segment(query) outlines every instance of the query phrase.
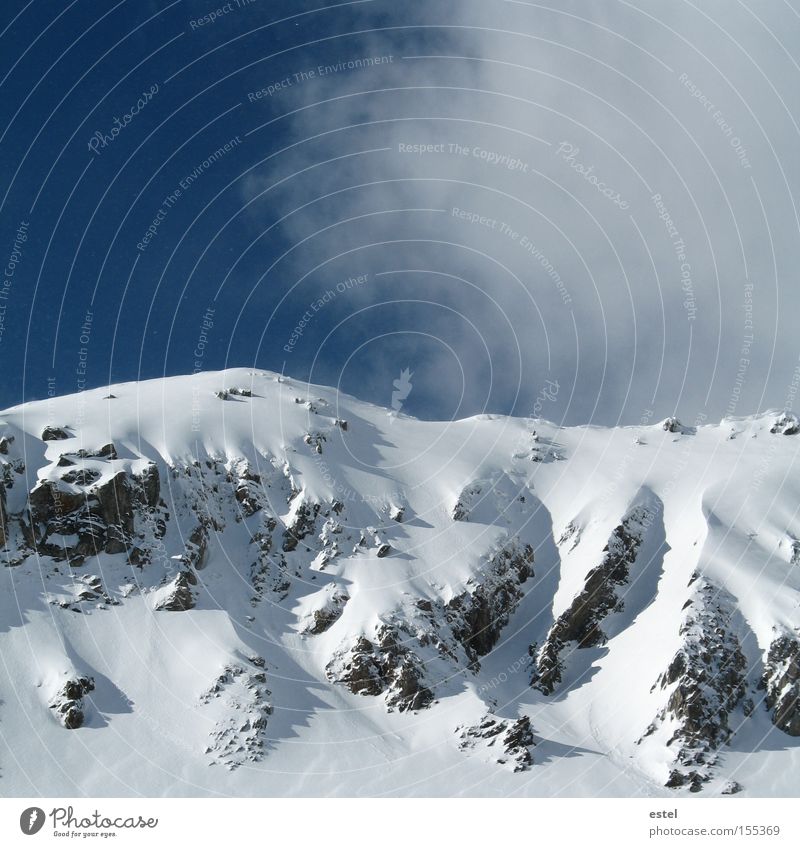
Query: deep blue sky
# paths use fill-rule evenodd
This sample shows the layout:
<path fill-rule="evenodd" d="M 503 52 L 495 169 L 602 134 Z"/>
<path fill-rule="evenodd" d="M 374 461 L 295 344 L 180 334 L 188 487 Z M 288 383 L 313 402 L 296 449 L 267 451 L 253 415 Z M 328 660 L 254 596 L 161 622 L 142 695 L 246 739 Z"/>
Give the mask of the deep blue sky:
<path fill-rule="evenodd" d="M 540 414 L 569 422 L 637 422 L 643 413 L 721 416 L 785 404 L 796 359 L 798 133 L 796 15 L 731 13 L 714 1 L 695 11 L 642 2 L 642 13 L 613 3 L 601 11 L 562 1 L 553 12 L 510 3 L 282 2 L 29 2 L 3 2 L 0 258 L 17 260 L 6 291 L 0 348 L 0 407 L 45 395 L 51 378 L 59 394 L 119 381 L 249 364 L 327 383 L 386 406 L 402 369 L 413 372 L 405 411 L 435 419 L 489 411 Z M 664 208 L 687 246 L 692 281 L 684 288 Z M 314 311 L 311 303 L 346 279 L 367 276 Z M 590 167 L 626 204 L 609 201 L 581 169 Z M 559 380 L 559 396 L 535 405 L 548 380 Z M 127 125 L 93 152 L 89 142 L 110 134 L 117 117 Z M 413 142 L 446 146 L 423 154 L 402 151 Z M 346 68 L 347 61 L 383 57 L 375 67 Z M 476 148 L 507 158 L 504 165 L 473 154 Z M 485 222 L 458 219 L 454 207 L 482 216 Z M 219 19 L 197 26 L 196 20 L 221 9 Z M 132 109 L 147 90 L 153 94 L 136 115 Z M 745 368 L 740 351 L 753 330 Z M 161 209 L 157 233 L 142 242 Z M 195 354 L 202 331 L 206 337 L 201 361 Z M 312 313 L 292 343 L 291 330 Z"/>

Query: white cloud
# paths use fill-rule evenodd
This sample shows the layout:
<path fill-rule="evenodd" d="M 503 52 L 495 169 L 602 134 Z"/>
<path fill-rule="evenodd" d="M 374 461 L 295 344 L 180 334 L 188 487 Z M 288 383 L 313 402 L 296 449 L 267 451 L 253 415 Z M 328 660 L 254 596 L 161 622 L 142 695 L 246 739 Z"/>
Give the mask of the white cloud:
<path fill-rule="evenodd" d="M 352 273 L 383 273 L 329 317 L 369 304 L 386 304 L 347 320 L 351 332 L 335 335 L 336 350 L 385 332 L 391 341 L 374 340 L 347 366 L 368 385 L 388 383 L 400 367 L 411 366 L 421 387 L 417 412 L 464 414 L 488 407 L 525 413 L 548 375 L 565 385 L 553 414 L 571 421 L 634 421 L 653 404 L 660 415 L 676 410 L 688 418 L 707 407 L 711 418 L 783 403 L 796 358 L 790 316 L 798 304 L 792 275 L 797 264 L 798 229 L 790 189 L 798 184 L 796 65 L 777 40 L 788 46 L 800 23 L 790 10 L 758 9 L 771 33 L 745 8 L 715 1 L 698 4 L 556 4 L 559 10 L 521 3 L 438 3 L 432 10 L 417 3 L 383 21 L 382 27 L 411 27 L 345 37 L 325 45 L 326 64 L 391 54 L 392 63 L 331 73 L 291 87 L 269 101 L 276 114 L 301 109 L 263 131 L 287 132 L 294 146 L 246 183 L 247 197 L 298 171 L 252 207 L 254 227 L 288 214 L 280 229 L 294 245 L 287 265 L 292 280 L 319 266 L 298 289 L 298 297 Z M 378 19 L 366 9 L 351 28 L 359 31 Z M 444 375 L 439 399 L 433 397 L 438 367 Z M 391 333 L 428 332 L 436 341 Z M 751 299 L 753 322 L 744 322 Z"/>

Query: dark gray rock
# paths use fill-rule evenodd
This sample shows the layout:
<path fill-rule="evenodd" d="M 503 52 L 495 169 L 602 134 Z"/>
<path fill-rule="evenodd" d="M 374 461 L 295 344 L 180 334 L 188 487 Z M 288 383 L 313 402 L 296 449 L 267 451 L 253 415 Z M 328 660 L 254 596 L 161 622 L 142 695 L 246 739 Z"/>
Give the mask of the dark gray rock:
<path fill-rule="evenodd" d="M 5 486 L 0 482 L 0 548 L 4 547 L 8 541 L 8 532 L 7 525 L 8 519 L 6 507 L 6 493 Z"/>
<path fill-rule="evenodd" d="M 482 748 L 491 753 L 496 762 L 503 765 L 510 765 L 515 773 L 529 770 L 533 764 L 532 749 L 536 743 L 530 720 L 527 716 L 511 721 L 501 719 L 488 713 L 479 723 L 473 726 L 457 730 L 460 734 L 459 748 L 463 750 L 478 750 Z"/>
<path fill-rule="evenodd" d="M 327 603 L 323 608 L 315 610 L 312 614 L 311 619 L 311 623 L 306 630 L 307 634 L 317 635 L 326 631 L 340 618 L 350 597 L 344 592 L 338 591 L 332 595 Z"/>
<path fill-rule="evenodd" d="M 340 650 L 329 663 L 326 670 L 329 680 L 346 685 L 354 693 L 377 696 L 385 693 L 387 707 L 402 710 L 417 710 L 428 706 L 435 700 L 432 687 L 425 674 L 434 675 L 432 663 L 447 663 L 439 666 L 445 668 L 462 663 L 477 671 L 479 658 L 492 650 L 522 594 L 521 585 L 532 575 L 533 548 L 513 540 L 503 548 L 495 552 L 466 590 L 446 604 L 423 599 L 402 607 L 377 629 L 373 638 L 362 635 L 355 643 Z"/>
<path fill-rule="evenodd" d="M 50 708 L 54 710 L 58 718 L 64 727 L 71 730 L 80 728 L 84 723 L 85 718 L 84 707 L 84 696 L 95 689 L 94 679 L 90 677 L 77 677 L 68 680 L 51 702 Z"/>
<path fill-rule="evenodd" d="M 127 474 L 121 471 L 108 481 L 91 489 L 90 493 L 97 502 L 97 510 L 108 529 L 105 551 L 109 553 L 117 553 L 126 552 L 128 544 L 134 530 L 133 492 Z"/>
<path fill-rule="evenodd" d="M 271 692 L 266 686 L 267 676 L 263 669 L 265 665 L 264 657 L 251 657 L 249 661 L 256 670 L 244 663 L 227 665 L 211 686 L 200 698 L 201 705 L 209 704 L 216 700 L 222 700 L 226 707 L 226 716 L 217 719 L 209 735 L 209 742 L 204 752 L 216 762 L 232 770 L 246 764 L 260 761 L 264 755 L 268 740 L 267 727 L 273 708 L 270 700 Z"/>
<path fill-rule="evenodd" d="M 60 487 L 55 482 L 43 482 L 38 485 L 30 492 L 28 500 L 32 516 L 35 522 L 46 524 L 57 520 L 63 516 L 73 513 L 82 508 L 86 503 L 86 494 L 72 492 Z"/>
<path fill-rule="evenodd" d="M 42 432 L 41 437 L 42 441 L 64 440 L 72 438 L 65 428 L 54 426 L 46 426 Z"/>
<path fill-rule="evenodd" d="M 622 601 L 617 589 L 628 584 L 631 567 L 634 563 L 653 516 L 646 506 L 636 506 L 614 530 L 605 548 L 602 562 L 587 574 L 583 588 L 575 597 L 569 607 L 556 620 L 538 654 L 531 683 L 545 694 L 551 694 L 561 681 L 563 670 L 562 654 L 570 643 L 579 649 L 603 645 L 608 640 L 601 626 L 605 618 L 622 608 Z"/>
<path fill-rule="evenodd" d="M 703 578 L 698 581 L 691 604 L 685 607 L 685 617 L 680 629 L 683 645 L 653 686 L 669 692 L 667 704 L 647 730 L 642 740 L 655 732 L 660 725 L 667 721 L 675 727 L 666 744 L 674 751 L 674 765 L 666 787 L 688 787 L 691 792 L 699 791 L 712 775 L 711 769 L 717 760 L 716 751 L 732 737 L 731 717 L 735 709 L 741 705 L 745 695 L 746 660 L 731 621 L 735 604 L 731 595 Z"/>
<path fill-rule="evenodd" d="M 283 544 L 283 552 L 290 552 L 295 550 L 299 542 L 314 532 L 316 519 L 320 511 L 320 504 L 304 503 L 296 511 L 292 522 L 286 529 L 284 533 Z"/>
<path fill-rule="evenodd" d="M 792 435 L 797 434 L 800 430 L 800 422 L 795 414 L 784 412 L 777 418 L 770 429 L 770 433 L 775 434 Z"/>
<path fill-rule="evenodd" d="M 481 578 L 472 589 L 453 598 L 445 607 L 446 620 L 450 625 L 455 636 L 463 646 L 471 662 L 476 666 L 478 658 L 490 652 L 497 642 L 502 630 L 522 596 L 522 586 L 533 574 L 534 551 L 531 546 L 512 543 L 495 553 L 485 567 Z"/>
<path fill-rule="evenodd" d="M 364 636 L 360 637 L 346 655 L 339 661 L 335 658 L 327 667 L 328 678 L 332 681 L 342 683 L 354 694 L 371 695 L 376 696 L 386 692 L 386 704 L 391 709 L 396 708 L 400 711 L 415 711 L 428 707 L 434 700 L 433 692 L 423 683 L 423 671 L 419 659 L 399 638 L 393 627 L 383 625 L 377 631 L 375 644 Z"/>
<path fill-rule="evenodd" d="M 179 573 L 172 582 L 169 591 L 154 605 L 155 611 L 169 611 L 173 612 L 186 611 L 195 607 L 196 603 L 192 587 L 197 584 L 197 579 L 193 572 L 187 570 Z"/>
<path fill-rule="evenodd" d="M 721 792 L 722 795 L 733 795 L 739 793 L 743 790 L 743 786 L 738 782 L 734 780 L 731 780 L 726 783 Z"/>
<path fill-rule="evenodd" d="M 158 505 L 161 497 L 160 476 L 157 464 L 150 462 L 141 473 L 138 478 L 143 490 L 145 502 L 149 507 L 154 508 Z"/>
<path fill-rule="evenodd" d="M 766 657 L 761 687 L 766 690 L 766 704 L 770 708 L 773 724 L 792 737 L 800 736 L 800 640 L 795 636 L 787 634 L 774 639 L 771 644 Z"/>
<path fill-rule="evenodd" d="M 61 480 L 67 483 L 85 487 L 96 481 L 100 476 L 100 472 L 93 469 L 82 468 L 69 471 L 61 476 Z"/>

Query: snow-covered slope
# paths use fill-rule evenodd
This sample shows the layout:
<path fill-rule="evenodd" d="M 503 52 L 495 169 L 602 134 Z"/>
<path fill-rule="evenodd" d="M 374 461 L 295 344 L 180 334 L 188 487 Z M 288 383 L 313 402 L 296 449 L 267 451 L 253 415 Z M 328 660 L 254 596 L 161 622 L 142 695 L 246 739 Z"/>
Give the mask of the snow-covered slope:
<path fill-rule="evenodd" d="M 795 794 L 800 763 L 800 531 L 797 421 L 776 413 L 689 428 L 673 420 L 636 428 L 562 428 L 545 422 L 486 415 L 442 424 L 411 419 L 323 388 L 261 372 L 232 371 L 134 383 L 18 406 L 0 414 L 0 795 L 259 794 L 549 795 Z"/>

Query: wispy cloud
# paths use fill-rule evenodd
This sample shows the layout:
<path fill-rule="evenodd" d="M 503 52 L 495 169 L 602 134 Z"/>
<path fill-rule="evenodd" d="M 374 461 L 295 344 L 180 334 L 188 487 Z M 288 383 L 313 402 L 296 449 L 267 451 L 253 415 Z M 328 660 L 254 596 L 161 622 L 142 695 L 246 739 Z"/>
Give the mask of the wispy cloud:
<path fill-rule="evenodd" d="M 282 279 L 297 287 L 285 303 L 286 322 L 294 303 L 353 273 L 370 273 L 371 280 L 319 321 L 331 331 L 323 367 L 349 373 L 363 385 L 386 385 L 400 360 L 416 373 L 409 411 L 434 415 L 510 409 L 524 415 L 547 377 L 563 385 L 551 414 L 571 421 L 634 421 L 648 408 L 690 416 L 706 407 L 712 417 L 727 413 L 735 390 L 737 414 L 782 403 L 796 358 L 786 317 L 800 296 L 787 277 L 797 258 L 797 221 L 790 190 L 797 180 L 797 90 L 784 82 L 794 60 L 781 46 L 783 25 L 796 32 L 800 21 L 771 9 L 762 24 L 750 11 L 718 2 L 689 6 L 560 3 L 554 8 L 521 2 L 416 4 L 379 18 L 368 6 L 354 17 L 351 34 L 326 42 L 319 73 L 303 60 L 286 72 L 294 81 L 262 102 L 265 134 L 281 132 L 292 146 L 245 181 L 253 231 L 277 222 L 290 250 L 281 265 Z M 757 303 L 758 322 L 745 324 L 747 301 Z M 735 389 L 742 358 L 747 358 L 746 376 Z M 742 355 L 746 335 L 755 337 Z"/>

